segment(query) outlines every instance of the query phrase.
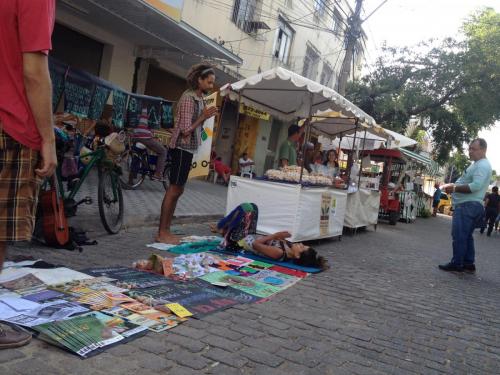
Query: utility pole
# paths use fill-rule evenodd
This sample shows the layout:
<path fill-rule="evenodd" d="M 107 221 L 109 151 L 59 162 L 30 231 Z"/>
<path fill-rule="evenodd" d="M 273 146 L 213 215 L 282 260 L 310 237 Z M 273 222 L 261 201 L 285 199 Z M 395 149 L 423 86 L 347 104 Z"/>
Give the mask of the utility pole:
<path fill-rule="evenodd" d="M 361 32 L 361 24 L 362 22 L 360 17 L 363 0 L 356 0 L 356 4 L 354 14 L 349 18 L 348 22 L 348 26 L 346 32 L 346 51 L 344 59 L 341 68 L 339 76 L 338 92 L 344 96 L 345 94 L 347 81 L 350 73 L 351 66 L 353 61 L 355 46 L 360 36 Z"/>

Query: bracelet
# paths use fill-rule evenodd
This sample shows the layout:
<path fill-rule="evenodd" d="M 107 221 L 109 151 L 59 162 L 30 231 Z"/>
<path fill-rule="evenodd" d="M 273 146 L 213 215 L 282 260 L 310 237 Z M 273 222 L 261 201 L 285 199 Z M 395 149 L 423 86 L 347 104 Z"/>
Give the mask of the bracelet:
<path fill-rule="evenodd" d="M 453 191 L 451 192 L 455 193 L 456 191 L 456 185 L 453 185 Z"/>

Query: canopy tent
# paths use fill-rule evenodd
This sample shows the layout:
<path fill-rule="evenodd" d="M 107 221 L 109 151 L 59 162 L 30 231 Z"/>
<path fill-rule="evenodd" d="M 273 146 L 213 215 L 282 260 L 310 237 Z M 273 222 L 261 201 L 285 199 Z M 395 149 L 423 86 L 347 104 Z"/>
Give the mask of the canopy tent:
<path fill-rule="evenodd" d="M 404 158 L 417 164 L 419 164 L 427 168 L 430 168 L 432 160 L 429 158 L 425 156 L 406 149 L 404 148 L 399 148 L 399 149 L 403 155 Z"/>
<path fill-rule="evenodd" d="M 367 128 L 376 126 L 375 120 L 349 101 L 332 89 L 280 67 L 278 67 L 234 83 L 227 84 L 220 89 L 221 96 L 228 95 L 230 99 L 239 101 L 245 104 L 269 113 L 273 116 L 285 121 L 294 121 L 301 119 L 309 118 L 313 115 L 327 111 L 333 111 L 339 114 L 335 119 L 330 119 L 335 125 L 336 133 L 355 128 L 357 123 Z"/>

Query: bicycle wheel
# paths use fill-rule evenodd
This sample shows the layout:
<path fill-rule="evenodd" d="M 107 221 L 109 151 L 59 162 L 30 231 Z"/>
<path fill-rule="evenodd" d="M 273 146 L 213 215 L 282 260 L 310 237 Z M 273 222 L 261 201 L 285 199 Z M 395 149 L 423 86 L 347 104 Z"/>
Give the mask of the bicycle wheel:
<path fill-rule="evenodd" d="M 100 217 L 103 225 L 107 232 L 111 234 L 115 234 L 119 232 L 122 226 L 124 213 L 122 189 L 117 174 L 108 170 L 99 170 L 98 195 L 98 204 Z"/>
<path fill-rule="evenodd" d="M 144 182 L 145 178 L 144 172 L 147 168 L 141 156 L 136 152 L 132 150 L 126 150 L 120 157 L 119 164 L 123 173 L 120 176 L 120 182 L 122 186 L 126 189 L 136 189 Z"/>

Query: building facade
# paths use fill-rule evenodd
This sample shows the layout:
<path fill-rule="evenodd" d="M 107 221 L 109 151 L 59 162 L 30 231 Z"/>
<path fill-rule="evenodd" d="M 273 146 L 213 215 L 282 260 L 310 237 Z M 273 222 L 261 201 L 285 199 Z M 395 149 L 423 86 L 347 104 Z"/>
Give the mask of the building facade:
<path fill-rule="evenodd" d="M 185 76 L 190 66 L 201 61 L 210 61 L 216 68 L 218 86 L 279 66 L 290 70 L 335 89 L 345 51 L 345 30 L 352 8 L 347 0 L 58 0 L 57 5 L 56 23 L 52 56 L 71 66 L 87 71 L 132 92 L 161 97 L 175 102 L 185 88 Z M 279 144 L 286 138 L 288 125 L 269 117 L 256 117 L 247 111 L 240 111 L 234 103 L 222 103 L 223 111 L 216 133 L 216 153 L 237 172 L 237 159 L 246 151 L 256 163 L 256 174 L 261 174 L 267 169 L 275 166 Z M 362 48 L 354 60 L 359 62 Z"/>

